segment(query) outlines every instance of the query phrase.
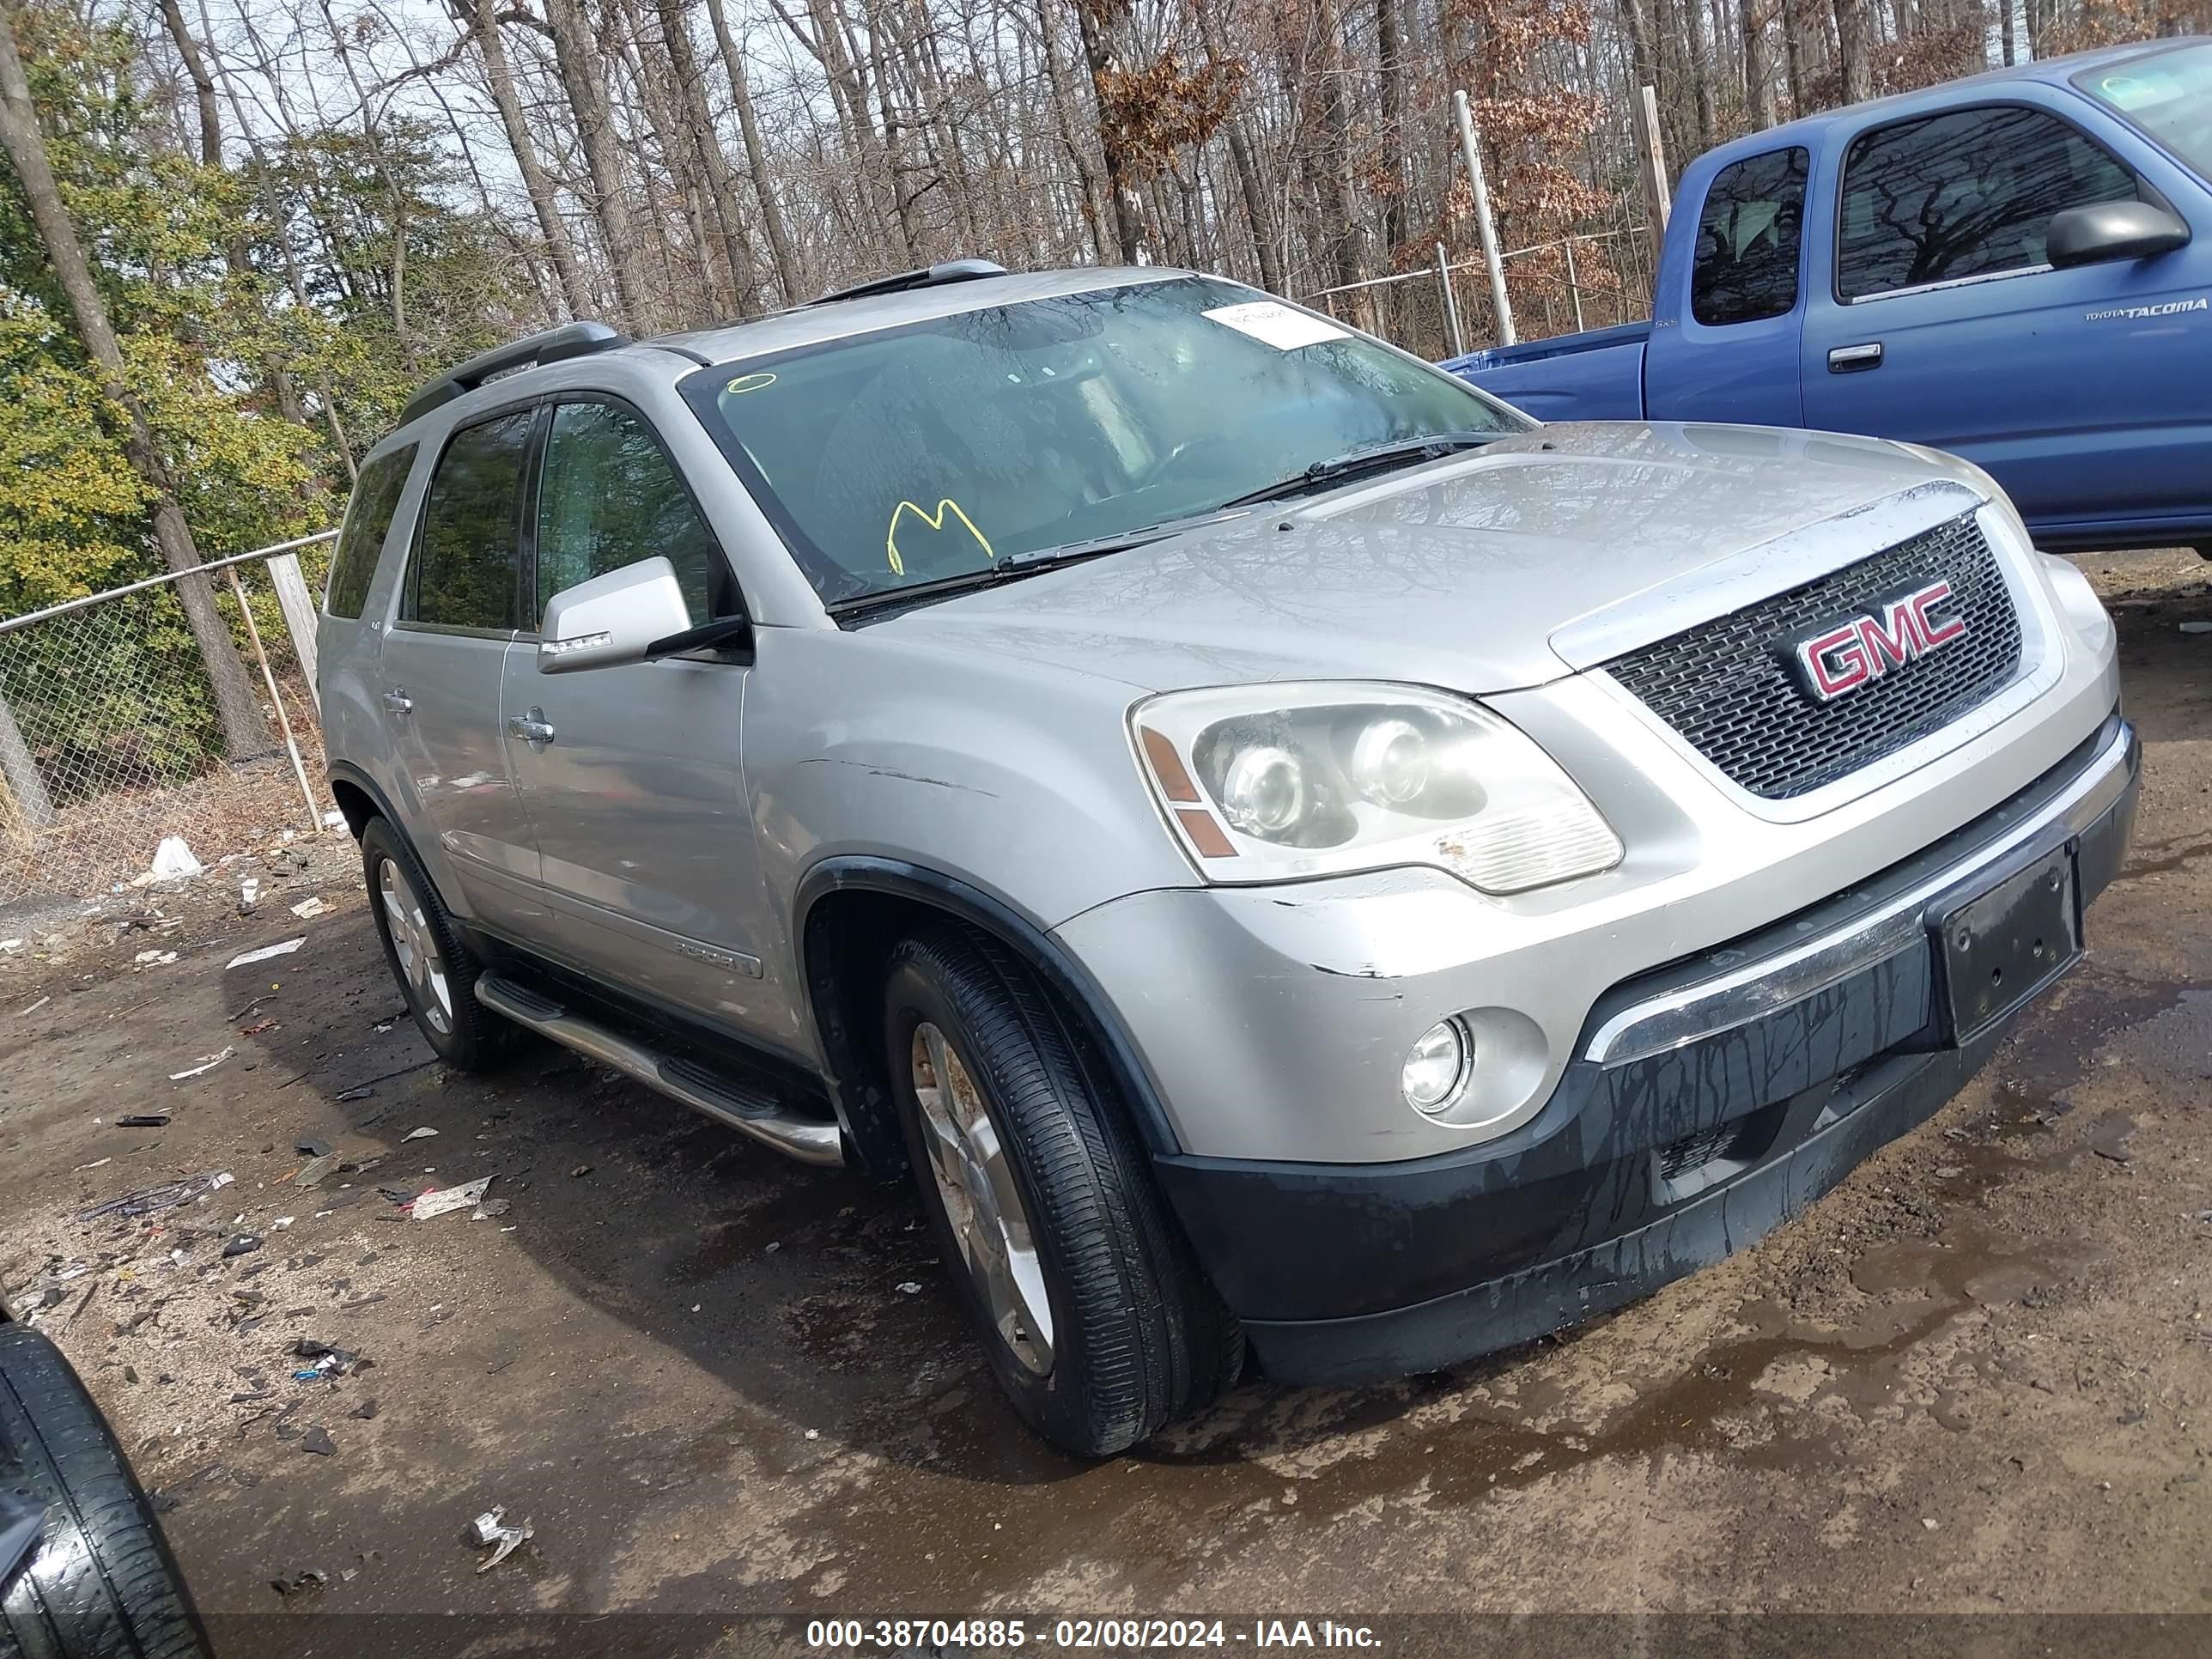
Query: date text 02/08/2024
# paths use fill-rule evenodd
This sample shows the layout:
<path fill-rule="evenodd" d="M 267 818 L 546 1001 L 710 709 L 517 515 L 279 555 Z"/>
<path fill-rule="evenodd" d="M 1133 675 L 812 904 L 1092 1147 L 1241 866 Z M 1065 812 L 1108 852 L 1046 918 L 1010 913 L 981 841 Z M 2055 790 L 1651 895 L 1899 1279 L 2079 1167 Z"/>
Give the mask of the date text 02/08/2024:
<path fill-rule="evenodd" d="M 832 1650 L 902 1651 L 918 1646 L 960 1648 L 974 1652 L 1012 1651 L 1033 1645 L 1073 1650 L 1121 1650 L 1219 1648 L 1240 1645 L 1260 1649 L 1381 1649 L 1381 1638 L 1371 1627 L 1324 1619 L 1255 1619 L 1241 1625 L 1221 1620 L 1115 1618 L 1062 1619 L 1033 1627 L 1023 1620 L 828 1620 L 810 1621 L 805 1636 L 808 1648 Z"/>

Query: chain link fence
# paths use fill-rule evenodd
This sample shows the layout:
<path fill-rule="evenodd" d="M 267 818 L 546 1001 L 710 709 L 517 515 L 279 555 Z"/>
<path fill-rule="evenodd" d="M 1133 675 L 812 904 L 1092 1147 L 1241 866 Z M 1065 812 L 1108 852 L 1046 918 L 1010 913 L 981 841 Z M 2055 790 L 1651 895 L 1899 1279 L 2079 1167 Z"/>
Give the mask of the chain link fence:
<path fill-rule="evenodd" d="M 0 623 L 0 912 L 51 901 L 91 898 L 127 887 L 151 869 L 162 841 L 179 836 L 203 864 L 267 841 L 287 829 L 313 832 L 328 806 L 312 671 L 313 615 L 331 538 L 329 533 L 207 564 L 204 574 L 164 575 Z M 202 586 L 234 659 L 221 665 L 230 696 L 221 696 L 178 590 L 185 580 Z"/>

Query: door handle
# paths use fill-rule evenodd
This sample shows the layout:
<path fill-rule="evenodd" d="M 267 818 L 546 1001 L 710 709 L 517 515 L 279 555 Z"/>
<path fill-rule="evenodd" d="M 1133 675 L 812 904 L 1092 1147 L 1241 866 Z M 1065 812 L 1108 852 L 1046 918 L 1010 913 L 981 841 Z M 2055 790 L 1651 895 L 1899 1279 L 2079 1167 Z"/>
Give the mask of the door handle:
<path fill-rule="evenodd" d="M 394 689 L 383 694 L 381 700 L 383 707 L 391 714 L 396 716 L 404 716 L 410 713 L 413 707 L 412 700 L 401 690 Z"/>
<path fill-rule="evenodd" d="M 1883 360 L 1884 347 L 1881 342 L 1870 342 L 1832 348 L 1827 356 L 1830 372 L 1838 374 L 1866 371 L 1880 367 Z"/>
<path fill-rule="evenodd" d="M 507 729 L 511 736 L 527 741 L 534 745 L 550 743 L 556 738 L 556 727 L 545 720 L 542 708 L 533 706 L 526 714 L 510 717 L 507 722 Z"/>

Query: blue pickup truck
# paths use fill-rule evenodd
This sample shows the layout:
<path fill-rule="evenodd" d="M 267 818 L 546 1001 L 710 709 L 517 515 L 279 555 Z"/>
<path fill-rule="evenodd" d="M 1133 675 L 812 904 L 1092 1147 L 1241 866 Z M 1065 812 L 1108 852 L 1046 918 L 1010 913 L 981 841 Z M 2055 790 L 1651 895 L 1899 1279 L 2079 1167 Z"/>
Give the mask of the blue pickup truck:
<path fill-rule="evenodd" d="M 1540 418 L 1751 422 L 1875 434 L 1955 452 L 1996 476 L 2047 550 L 2191 545 L 2212 559 L 2212 39 L 2140 44 L 2045 62 L 1826 112 L 1729 143 L 1685 168 L 1656 273 L 1652 322 L 1479 352 L 1444 365 Z"/>

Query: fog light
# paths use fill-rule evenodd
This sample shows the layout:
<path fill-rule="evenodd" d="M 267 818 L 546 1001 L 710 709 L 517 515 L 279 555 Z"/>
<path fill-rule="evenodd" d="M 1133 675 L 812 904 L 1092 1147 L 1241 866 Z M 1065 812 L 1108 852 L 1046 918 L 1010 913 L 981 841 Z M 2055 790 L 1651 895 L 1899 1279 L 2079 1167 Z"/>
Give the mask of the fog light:
<path fill-rule="evenodd" d="M 1447 1107 L 1460 1094 L 1469 1067 L 1472 1043 L 1462 1021 L 1455 1016 L 1435 1024 L 1413 1045 L 1401 1073 L 1401 1090 L 1408 1103 L 1425 1114 L 1434 1115 Z"/>

